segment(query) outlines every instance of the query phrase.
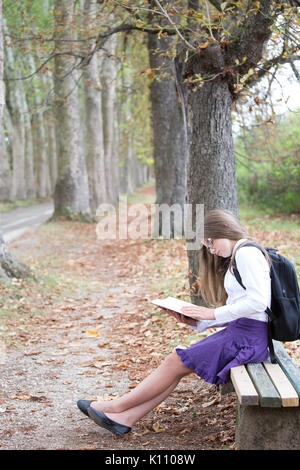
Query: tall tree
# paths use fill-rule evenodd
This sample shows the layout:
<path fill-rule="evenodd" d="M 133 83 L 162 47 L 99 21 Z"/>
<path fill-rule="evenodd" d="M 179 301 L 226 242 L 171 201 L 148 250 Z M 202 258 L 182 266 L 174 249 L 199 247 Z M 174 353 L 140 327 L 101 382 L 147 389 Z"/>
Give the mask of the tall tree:
<path fill-rule="evenodd" d="M 105 171 L 105 161 L 102 110 L 102 95 L 99 71 L 99 52 L 91 58 L 89 63 L 85 68 L 83 74 L 83 84 L 85 111 L 85 146 L 89 185 L 90 203 L 91 208 L 94 212 L 98 208 L 99 204 L 107 201 L 107 195 Z M 85 30 L 93 32 L 95 26 L 92 21 L 95 21 L 97 4 L 96 0 L 85 0 L 84 7 Z"/>
<path fill-rule="evenodd" d="M 4 73 L 6 85 L 6 103 L 9 116 L 8 124 L 10 124 L 9 132 L 10 136 L 12 160 L 12 173 L 10 193 L 10 199 L 26 199 L 27 193 L 26 189 L 25 170 L 25 115 L 23 95 L 24 91 L 23 82 L 12 80 L 17 77 L 20 72 L 20 68 L 21 62 L 17 52 L 12 46 L 8 38 L 8 45 L 5 49 L 5 66 Z M 7 36 L 9 39 L 8 29 L 3 19 L 3 27 Z"/>
<path fill-rule="evenodd" d="M 3 40 L 2 23 L 3 25 L 2 16 L 2 0 L 0 0 L 0 124 L 1 136 L 3 135 L 2 130 L 3 112 L 5 100 L 4 82 L 3 77 L 3 65 L 4 57 L 3 44 Z M 0 139 L 0 146 L 2 146 L 2 142 L 3 140 L 1 137 Z M 2 154 L 2 147 L 0 147 L 0 157 Z"/>
<path fill-rule="evenodd" d="M 105 163 L 105 170 L 107 189 L 107 200 L 111 203 L 116 203 L 117 201 L 120 186 L 117 155 L 114 138 L 115 138 L 115 122 L 116 116 L 115 112 L 116 92 L 117 66 L 115 58 L 115 54 L 117 42 L 117 38 L 113 36 L 106 42 L 104 53 L 101 60 L 100 75 L 101 80 L 102 98 L 103 131 L 104 139 Z"/>
<path fill-rule="evenodd" d="M 88 179 L 83 146 L 83 139 L 78 96 L 78 72 L 76 68 L 76 53 L 74 45 L 70 47 L 70 39 L 76 40 L 74 24 L 74 0 L 55 0 L 54 7 L 56 47 L 54 81 L 56 100 L 55 104 L 56 134 L 56 143 L 58 163 L 58 172 L 54 197 L 55 205 L 55 214 L 74 217 L 88 217 L 90 213 Z"/>

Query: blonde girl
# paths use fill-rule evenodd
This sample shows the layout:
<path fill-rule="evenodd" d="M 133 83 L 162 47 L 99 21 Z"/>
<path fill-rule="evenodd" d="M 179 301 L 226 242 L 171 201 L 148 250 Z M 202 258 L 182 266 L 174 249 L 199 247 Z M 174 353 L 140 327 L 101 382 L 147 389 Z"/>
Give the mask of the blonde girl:
<path fill-rule="evenodd" d="M 169 396 L 182 378 L 194 372 L 206 381 L 217 385 L 228 382 L 231 367 L 251 362 L 260 362 L 266 360 L 269 354 L 268 349 L 267 315 L 265 311 L 271 301 L 271 286 L 268 257 L 254 246 L 243 246 L 252 239 L 238 221 L 230 212 L 222 210 L 212 210 L 204 218 L 204 239 L 200 254 L 199 277 L 198 283 L 201 295 L 209 307 L 199 306 L 184 307 L 182 313 L 194 314 L 194 319 L 166 310 L 171 315 L 178 321 L 188 324 L 194 329 L 202 331 L 210 327 L 227 326 L 185 349 L 177 348 L 167 356 L 160 366 L 147 377 L 134 389 L 125 395 L 110 401 L 99 401 L 79 400 L 77 404 L 79 409 L 99 425 L 118 435 L 123 435 L 129 432 L 135 423 Z M 238 283 L 233 273 L 234 262 L 237 266 L 245 289 Z"/>

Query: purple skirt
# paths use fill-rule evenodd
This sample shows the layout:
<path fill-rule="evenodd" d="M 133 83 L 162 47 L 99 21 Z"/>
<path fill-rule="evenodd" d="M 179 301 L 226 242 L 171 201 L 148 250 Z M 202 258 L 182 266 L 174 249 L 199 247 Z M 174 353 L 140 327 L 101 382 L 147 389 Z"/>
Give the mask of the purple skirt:
<path fill-rule="evenodd" d="M 176 351 L 183 363 L 205 381 L 217 385 L 225 383 L 230 379 L 230 369 L 236 366 L 252 362 L 261 362 L 267 359 L 269 355 L 268 346 L 268 323 L 247 318 L 240 318 L 229 323 L 227 327 L 205 338 L 186 349 L 176 348 Z"/>

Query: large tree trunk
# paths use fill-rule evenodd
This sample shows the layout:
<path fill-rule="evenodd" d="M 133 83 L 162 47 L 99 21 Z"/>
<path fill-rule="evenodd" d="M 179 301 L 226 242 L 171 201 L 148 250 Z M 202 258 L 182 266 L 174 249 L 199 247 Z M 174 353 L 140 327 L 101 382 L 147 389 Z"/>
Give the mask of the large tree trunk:
<path fill-rule="evenodd" d="M 63 43 L 64 38 L 69 39 L 74 36 L 72 22 L 74 4 L 73 0 L 55 0 L 56 38 L 55 77 L 55 87 L 56 101 L 55 105 L 56 115 L 56 140 L 58 164 L 58 172 L 54 198 L 55 204 L 55 215 L 61 215 L 72 218 L 76 217 L 85 218 L 90 215 L 88 180 L 84 154 L 77 84 L 77 76 L 73 68 L 75 64 L 75 58 L 63 53 L 70 50 L 70 42 Z"/>
<path fill-rule="evenodd" d="M 189 154 L 187 169 L 187 203 L 191 204 L 193 217 L 193 233 L 198 230 L 201 221 L 196 219 L 196 210 L 197 204 L 203 204 L 204 214 L 208 211 L 215 208 L 230 210 L 238 216 L 238 203 L 233 146 L 231 116 L 232 104 L 232 96 L 228 88 L 228 83 L 221 78 L 212 82 L 208 82 L 196 91 L 189 94 L 189 107 L 191 119 Z M 199 250 L 188 250 L 189 268 L 194 275 L 190 277 L 191 286 L 197 278 L 199 266 Z"/>
<path fill-rule="evenodd" d="M 262 56 L 264 46 L 271 34 L 270 26 L 274 20 L 271 13 L 271 0 L 263 0 L 257 4 L 262 9 L 259 13 L 248 4 L 249 11 L 245 11 L 244 21 L 240 20 L 238 29 L 232 24 L 232 34 L 231 41 L 225 46 L 211 37 L 207 39 L 199 39 L 193 42 L 191 38 L 194 50 L 187 50 L 185 44 L 178 54 L 177 58 L 182 75 L 182 79 L 186 84 L 185 90 L 187 95 L 186 106 L 188 110 L 190 134 L 189 151 L 187 174 L 187 202 L 193 206 L 194 232 L 196 228 L 195 212 L 197 204 L 204 204 L 204 214 L 211 209 L 228 209 L 238 216 L 238 204 L 232 134 L 232 121 L 231 114 L 233 102 L 237 99 L 238 95 L 235 85 L 242 76 L 246 76 L 247 72 L 258 63 Z M 188 250 L 189 267 L 192 273 L 190 280 L 190 286 L 196 280 L 199 269 L 199 249 Z M 198 297 L 192 297 L 195 303 L 202 302 Z M 242 64 L 234 70 L 232 64 Z M 198 2 L 194 2 L 196 8 Z"/>
<path fill-rule="evenodd" d="M 173 61 L 167 54 L 173 49 L 173 37 L 159 38 L 153 34 L 148 34 L 149 59 L 151 68 L 156 73 L 150 87 L 150 92 L 153 128 L 154 166 L 156 185 L 157 205 L 165 204 L 170 207 L 175 204 L 180 206 L 183 214 L 186 191 L 186 162 L 187 144 L 184 123 L 184 118 L 174 75 Z M 171 215 L 171 221 L 163 221 L 171 224 L 170 237 L 176 236 L 176 231 L 179 236 L 184 234 L 182 223 L 175 229 Z M 158 234 L 162 235 L 162 219 L 158 219 L 156 223 Z M 156 212 L 156 219 L 160 214 Z"/>

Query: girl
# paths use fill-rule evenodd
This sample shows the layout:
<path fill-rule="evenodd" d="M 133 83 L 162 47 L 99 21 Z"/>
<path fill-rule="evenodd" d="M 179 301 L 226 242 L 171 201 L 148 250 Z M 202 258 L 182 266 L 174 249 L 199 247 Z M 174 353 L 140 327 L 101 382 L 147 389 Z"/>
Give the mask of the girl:
<path fill-rule="evenodd" d="M 159 367 L 146 378 L 134 389 L 122 397 L 107 401 L 97 401 L 79 400 L 77 404 L 80 410 L 101 426 L 118 435 L 123 435 L 130 432 L 132 426 L 147 413 L 168 397 L 183 377 L 194 372 L 206 381 L 217 385 L 228 382 L 231 367 L 251 362 L 260 362 L 267 359 L 268 353 L 267 315 L 265 311 L 271 302 L 271 286 L 268 255 L 253 246 L 243 246 L 246 242 L 253 241 L 235 217 L 229 211 L 213 210 L 208 213 L 204 220 L 204 244 L 200 251 L 199 276 L 198 281 L 201 295 L 208 305 L 214 305 L 215 307 L 194 306 L 184 307 L 181 312 L 193 314 L 193 319 L 171 311 L 165 310 L 176 319 L 200 331 L 210 327 L 228 326 L 185 349 L 178 348 L 168 355 Z M 237 281 L 233 273 L 234 262 L 238 268 L 245 290 Z"/>

